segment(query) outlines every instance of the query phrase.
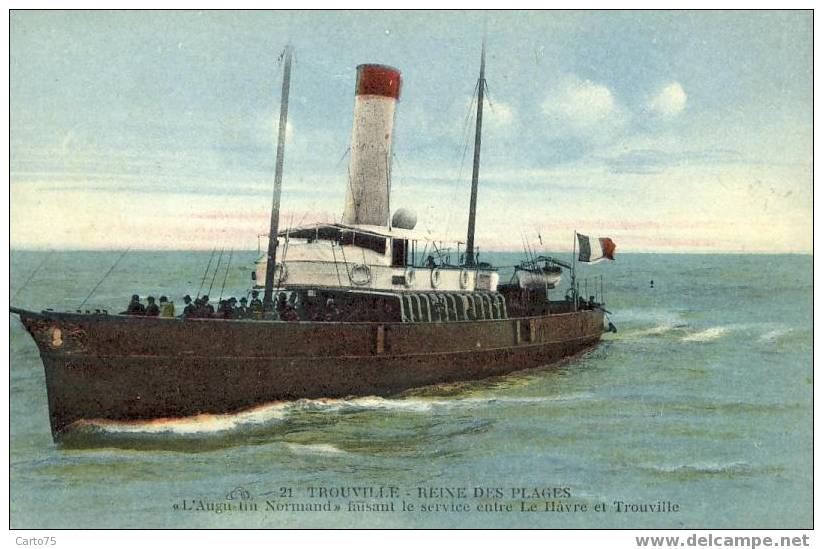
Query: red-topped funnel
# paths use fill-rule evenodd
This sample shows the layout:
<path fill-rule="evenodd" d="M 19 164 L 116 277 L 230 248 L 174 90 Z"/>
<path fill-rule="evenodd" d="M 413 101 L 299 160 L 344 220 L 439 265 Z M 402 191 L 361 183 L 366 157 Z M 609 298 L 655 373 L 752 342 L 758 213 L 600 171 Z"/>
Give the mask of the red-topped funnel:
<path fill-rule="evenodd" d="M 402 78 L 398 70 L 384 65 L 366 64 L 357 67 L 357 78 L 349 176 L 343 222 L 349 224 L 389 225 L 391 148 L 396 103 L 399 98 Z"/>

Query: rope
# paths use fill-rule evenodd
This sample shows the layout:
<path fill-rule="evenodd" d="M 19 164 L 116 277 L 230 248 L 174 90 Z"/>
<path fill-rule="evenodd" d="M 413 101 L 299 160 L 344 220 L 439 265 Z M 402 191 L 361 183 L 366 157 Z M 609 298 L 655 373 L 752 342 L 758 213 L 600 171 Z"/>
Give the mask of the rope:
<path fill-rule="evenodd" d="M 330 242 L 331 249 L 333 254 L 333 258 L 336 272 L 338 281 L 338 285 L 342 287 L 342 283 L 339 272 L 338 263 L 336 257 L 336 253 L 334 247 L 334 243 Z"/>
<path fill-rule="evenodd" d="M 130 246 L 120 255 L 116 261 L 92 290 L 79 306 L 81 309 L 91 297 L 98 288 L 109 275 L 116 267 L 130 250 Z"/>
<path fill-rule="evenodd" d="M 210 295 L 216 278 L 217 273 L 219 270 L 220 265 L 224 251 L 224 248 L 221 248 L 221 251 L 219 257 L 218 255 L 218 260 L 207 294 L 205 295 Z"/>
<path fill-rule="evenodd" d="M 11 302 L 17 297 L 33 278 L 46 262 L 53 254 L 53 249 L 46 256 L 36 267 L 29 276 L 23 284 L 15 293 L 12 297 Z"/>
<path fill-rule="evenodd" d="M 216 248 L 214 248 L 212 252 L 201 282 L 200 286 L 196 295 L 196 298 L 199 298 L 201 292 L 211 264 L 215 253 L 216 253 Z"/>
<path fill-rule="evenodd" d="M 226 270 L 223 282 L 220 293 L 219 300 L 222 300 L 223 293 L 225 288 L 229 272 L 229 270 L 233 254 L 233 247 L 230 251 L 230 253 L 226 268 Z"/>
<path fill-rule="evenodd" d="M 458 183 L 462 178 L 466 156 L 471 138 L 471 126 L 472 114 L 476 105 L 477 92 L 479 83 L 479 78 L 474 87 L 470 102 L 468 106 L 461 134 L 462 138 L 462 143 L 458 151 L 461 155 L 457 179 Z M 455 209 L 456 202 L 460 196 L 460 193 L 451 193 L 451 198 L 446 216 L 445 233 L 449 233 Z"/>
<path fill-rule="evenodd" d="M 281 259 L 281 263 L 282 267 L 279 276 L 278 275 L 277 287 L 280 288 L 282 283 L 283 277 L 285 273 L 286 269 L 286 264 L 285 262 L 289 247 L 290 241 L 290 232 L 291 226 L 287 230 L 282 254 Z M 276 263 L 273 266 L 274 269 L 276 267 Z"/>

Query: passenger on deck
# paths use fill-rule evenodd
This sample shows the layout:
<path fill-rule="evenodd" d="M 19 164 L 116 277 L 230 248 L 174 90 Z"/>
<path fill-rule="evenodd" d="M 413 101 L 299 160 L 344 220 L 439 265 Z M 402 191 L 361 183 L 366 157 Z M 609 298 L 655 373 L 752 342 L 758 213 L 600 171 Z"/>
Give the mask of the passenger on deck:
<path fill-rule="evenodd" d="M 280 312 L 280 320 L 289 322 L 294 321 L 300 321 L 299 316 L 296 310 L 289 304 L 287 304 L 285 309 Z"/>
<path fill-rule="evenodd" d="M 299 316 L 294 308 L 287 300 L 285 293 L 280 293 L 278 297 L 277 310 L 281 321 L 299 321 Z"/>
<path fill-rule="evenodd" d="M 333 322 L 338 320 L 340 315 L 340 311 L 336 306 L 333 298 L 330 297 L 326 300 L 325 309 L 323 320 L 329 322 Z"/>
<path fill-rule="evenodd" d="M 197 307 L 192 301 L 191 297 L 189 295 L 185 295 L 183 299 L 185 306 L 183 312 L 183 316 L 186 318 L 192 318 L 197 316 Z"/>
<path fill-rule="evenodd" d="M 159 306 L 155 303 L 155 299 L 152 295 L 147 298 L 148 305 L 145 309 L 145 315 L 148 316 L 156 317 L 160 315 L 160 310 Z"/>
<path fill-rule="evenodd" d="M 198 316 L 202 318 L 209 318 L 213 316 L 215 312 L 214 308 L 209 302 L 209 295 L 204 295 L 200 300 L 200 305 L 198 309 Z"/>
<path fill-rule="evenodd" d="M 169 301 L 166 296 L 161 296 L 159 300 L 160 308 L 160 316 L 166 318 L 173 318 L 175 315 L 175 310 L 174 303 Z"/>
<path fill-rule="evenodd" d="M 324 320 L 324 312 L 319 302 L 320 297 L 315 299 L 308 299 L 303 302 L 303 311 L 306 320 L 319 322 Z"/>
<path fill-rule="evenodd" d="M 229 300 L 220 300 L 219 303 L 217 313 L 216 315 L 218 318 L 229 319 L 233 318 L 233 311 Z"/>
<path fill-rule="evenodd" d="M 248 306 L 248 310 L 251 315 L 259 318 L 263 311 L 263 304 L 259 297 L 259 293 L 257 290 L 253 290 L 251 294 L 252 298 Z"/>
<path fill-rule="evenodd" d="M 134 294 L 131 299 L 126 311 L 125 310 L 125 314 L 132 315 L 145 315 L 146 311 L 145 307 L 140 301 L 140 295 Z"/>
<path fill-rule="evenodd" d="M 248 314 L 248 310 L 247 305 L 248 301 L 246 297 L 242 297 L 239 301 L 239 305 L 235 309 L 235 314 L 236 318 L 245 318 Z"/>
<path fill-rule="evenodd" d="M 436 263 L 434 258 L 432 255 L 428 255 L 425 262 L 425 266 L 432 269 L 436 267 Z"/>

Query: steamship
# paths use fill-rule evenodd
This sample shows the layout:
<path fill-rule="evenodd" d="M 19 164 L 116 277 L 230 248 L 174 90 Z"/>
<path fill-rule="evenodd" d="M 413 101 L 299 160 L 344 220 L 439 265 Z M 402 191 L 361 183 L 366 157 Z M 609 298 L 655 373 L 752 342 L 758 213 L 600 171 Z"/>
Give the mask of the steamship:
<path fill-rule="evenodd" d="M 279 230 L 279 216 L 292 52 L 285 50 L 278 143 L 268 249 L 255 265 L 252 285 L 263 292 L 264 313 L 253 319 L 165 318 L 13 309 L 35 341 L 44 365 L 52 434 L 56 442 L 78 420 L 139 420 L 235 412 L 273 401 L 366 395 L 392 396 L 414 387 L 478 379 L 551 364 L 596 345 L 605 329 L 603 304 L 578 296 L 572 263 L 531 261 L 520 265 L 512 279 L 502 283 L 498 269 L 479 260 L 474 240 L 485 81 L 485 47 L 481 56 L 478 84 L 473 170 L 466 244 L 453 258 L 438 241 L 416 229 L 416 216 L 403 208 L 390 215 L 391 145 L 396 108 L 401 92 L 401 73 L 392 67 L 370 64 L 358 66 L 348 184 L 342 222 L 312 224 Z M 281 294 L 296 311 L 300 320 L 286 323 L 277 317 L 274 306 Z M 560 299 L 550 299 L 550 290 L 561 280 L 560 265 L 569 269 L 572 284 Z M 336 315 L 323 318 L 322 310 L 332 300 Z"/>

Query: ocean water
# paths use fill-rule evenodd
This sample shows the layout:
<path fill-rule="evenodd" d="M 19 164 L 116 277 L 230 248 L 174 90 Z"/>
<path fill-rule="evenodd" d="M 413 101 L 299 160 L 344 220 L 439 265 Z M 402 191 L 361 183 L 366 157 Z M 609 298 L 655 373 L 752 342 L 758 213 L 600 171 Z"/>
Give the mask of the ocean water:
<path fill-rule="evenodd" d="M 43 370 L 36 348 L 14 315 L 10 329 L 11 469 L 11 527 L 16 528 L 134 528 L 465 527 L 490 528 L 810 528 L 812 524 L 812 256 L 621 254 L 614 263 L 580 267 L 581 276 L 604 276 L 605 299 L 619 333 L 606 335 L 599 347 L 556 368 L 542 368 L 485 381 L 421 389 L 393 398 L 370 397 L 268 404 L 239 414 L 138 423 L 91 423 L 78 427 L 65 444 L 54 444 L 49 431 Z M 11 303 L 22 308 L 75 310 L 117 258 L 118 252 L 11 252 Z M 180 296 L 199 290 L 209 252 L 129 252 L 97 290 L 84 308 L 123 309 L 131 293 Z M 234 254 L 223 295 L 246 294 L 254 252 Z M 483 260 L 512 265 L 516 254 L 489 254 Z M 209 295 L 219 295 L 225 258 Z M 45 265 L 24 285 L 43 260 Z"/>

